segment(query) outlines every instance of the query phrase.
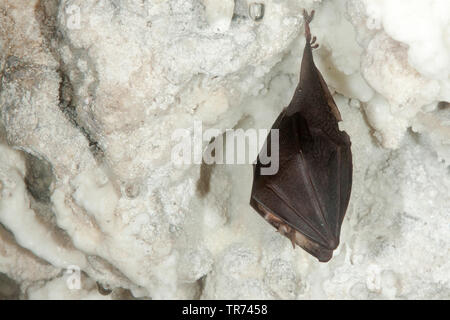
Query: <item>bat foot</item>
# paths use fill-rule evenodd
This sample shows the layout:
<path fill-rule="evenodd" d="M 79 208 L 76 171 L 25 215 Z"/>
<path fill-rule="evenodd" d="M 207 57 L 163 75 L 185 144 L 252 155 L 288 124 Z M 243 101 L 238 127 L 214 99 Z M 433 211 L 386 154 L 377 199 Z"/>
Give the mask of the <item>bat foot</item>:
<path fill-rule="evenodd" d="M 303 16 L 305 20 L 305 21 L 308 25 L 313 19 L 315 13 L 315 9 L 314 11 L 313 9 L 309 15 L 308 13 L 304 8 L 303 11 Z"/>
<path fill-rule="evenodd" d="M 311 34 L 309 25 L 310 23 L 313 19 L 315 11 L 313 9 L 310 14 L 304 9 L 303 12 L 304 21 L 305 25 L 305 35 L 307 43 L 309 43 L 312 49 L 314 49 L 318 48 L 319 45 L 315 43 L 316 39 L 316 37 L 315 36 L 311 38 Z"/>

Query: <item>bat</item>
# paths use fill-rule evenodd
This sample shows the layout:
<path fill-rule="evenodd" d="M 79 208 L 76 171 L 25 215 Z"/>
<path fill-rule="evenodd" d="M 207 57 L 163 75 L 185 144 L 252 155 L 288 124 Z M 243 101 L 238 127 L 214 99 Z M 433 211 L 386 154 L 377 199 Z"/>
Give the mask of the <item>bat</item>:
<path fill-rule="evenodd" d="M 282 234 L 290 239 L 295 249 L 295 243 L 322 262 L 328 262 L 339 244 L 341 226 L 349 203 L 352 183 L 352 158 L 350 138 L 346 132 L 339 130 L 338 121 L 343 120 L 321 74 L 313 62 L 312 49 L 317 48 L 316 37 L 311 37 L 309 25 L 313 18 L 314 11 L 309 14 L 303 10 L 306 42 L 301 63 L 300 79 L 290 104 L 285 108 L 274 122 L 272 129 L 278 129 L 279 162 L 277 173 L 270 175 L 261 170 L 270 165 L 261 163 L 261 150 L 254 165 L 254 173 L 250 204 L 256 211 Z M 271 130 L 266 139 L 264 147 L 271 154 L 272 136 Z"/>

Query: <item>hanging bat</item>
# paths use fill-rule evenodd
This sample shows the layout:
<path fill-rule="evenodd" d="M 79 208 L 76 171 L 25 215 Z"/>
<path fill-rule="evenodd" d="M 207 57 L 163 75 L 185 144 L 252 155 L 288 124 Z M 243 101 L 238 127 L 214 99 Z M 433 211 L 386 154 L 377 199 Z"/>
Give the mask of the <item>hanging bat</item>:
<path fill-rule="evenodd" d="M 272 129 L 278 129 L 279 161 L 279 171 L 272 175 L 265 175 L 263 169 L 271 165 L 261 163 L 262 150 L 258 156 L 254 169 L 254 177 L 250 202 L 253 208 L 282 234 L 290 239 L 293 246 L 298 245 L 322 262 L 328 262 L 339 243 L 341 225 L 349 202 L 352 182 L 352 159 L 350 139 L 346 132 L 339 130 L 338 121 L 342 120 L 338 109 L 321 74 L 313 62 L 312 49 L 317 48 L 316 37 L 311 37 L 309 23 L 313 20 L 314 10 L 310 15 L 303 10 L 306 41 L 301 65 L 300 80 L 291 102 L 281 113 L 273 124 Z M 269 154 L 273 142 L 269 133 L 264 146 Z"/>

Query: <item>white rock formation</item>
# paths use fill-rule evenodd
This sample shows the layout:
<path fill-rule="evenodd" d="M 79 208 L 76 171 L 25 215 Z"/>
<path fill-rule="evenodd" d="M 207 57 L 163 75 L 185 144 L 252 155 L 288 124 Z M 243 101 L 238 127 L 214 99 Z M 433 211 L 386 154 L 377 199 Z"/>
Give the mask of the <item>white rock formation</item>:
<path fill-rule="evenodd" d="M 450 215 L 450 23 L 448 0 L 345 0 L 329 1 L 299 0 L 263 0 L 265 17 L 255 22 L 247 16 L 251 0 L 160 0 L 156 1 L 0 0 L 0 274 L 18 283 L 21 298 L 119 299 L 128 297 L 162 299 L 175 298 L 371 299 L 420 298 L 450 299 L 450 245 L 448 223 Z M 340 125 L 351 137 L 354 162 L 353 192 L 342 230 L 341 244 L 330 263 L 322 264 L 278 234 L 248 205 L 252 178 L 252 165 L 177 165 L 170 161 L 176 143 L 171 134 L 180 127 L 194 132 L 194 121 L 202 121 L 203 129 L 216 128 L 219 135 L 229 128 L 269 128 L 284 106 L 288 105 L 297 83 L 304 40 L 301 9 L 317 9 L 311 28 L 321 47 L 314 52 L 317 65 L 331 89 L 344 121 Z M 80 286 L 70 286 L 71 273 L 74 267 L 80 270 Z"/>

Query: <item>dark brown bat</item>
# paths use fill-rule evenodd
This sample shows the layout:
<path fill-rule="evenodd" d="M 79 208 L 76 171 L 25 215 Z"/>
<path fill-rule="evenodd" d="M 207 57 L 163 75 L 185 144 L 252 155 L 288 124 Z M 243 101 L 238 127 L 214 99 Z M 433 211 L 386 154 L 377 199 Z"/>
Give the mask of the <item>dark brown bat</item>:
<path fill-rule="evenodd" d="M 290 239 L 294 247 L 298 245 L 322 262 L 329 261 L 339 242 L 341 225 L 349 202 L 352 182 L 352 159 L 350 139 L 346 132 L 339 130 L 338 123 L 342 118 L 322 76 L 313 61 L 312 48 L 317 48 L 316 37 L 311 38 L 309 24 L 314 16 L 314 10 L 309 16 L 305 10 L 304 15 L 306 43 L 301 64 L 300 80 L 289 106 L 284 109 L 273 124 L 272 129 L 279 129 L 279 171 L 272 175 L 264 175 L 260 169 L 271 166 L 261 162 L 262 152 L 260 153 L 254 166 L 254 178 L 250 202 L 252 207 L 281 233 Z M 264 143 L 268 153 L 271 153 L 271 132 Z"/>

